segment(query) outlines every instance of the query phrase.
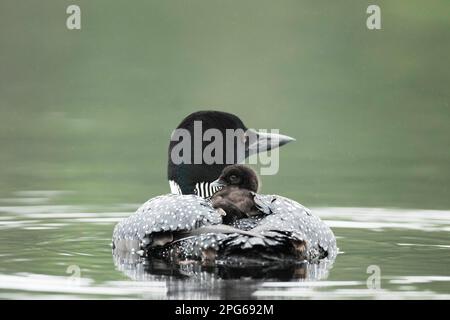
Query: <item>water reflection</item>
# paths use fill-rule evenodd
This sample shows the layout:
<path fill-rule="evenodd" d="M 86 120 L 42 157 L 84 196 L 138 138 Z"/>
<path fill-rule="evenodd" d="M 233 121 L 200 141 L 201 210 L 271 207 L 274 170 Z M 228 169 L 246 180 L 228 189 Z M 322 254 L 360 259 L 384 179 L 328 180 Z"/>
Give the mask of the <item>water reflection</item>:
<path fill-rule="evenodd" d="M 304 262 L 284 264 L 254 265 L 241 266 L 219 265 L 205 265 L 199 262 L 169 263 L 162 260 L 153 259 L 153 260 L 142 258 L 135 254 L 129 254 L 136 257 L 134 259 L 126 258 L 118 254 L 113 254 L 115 266 L 126 275 L 133 280 L 147 280 L 155 276 L 170 276 L 181 279 L 192 278 L 202 278 L 200 275 L 207 273 L 213 277 L 219 279 L 238 279 L 245 278 L 262 280 L 266 279 L 281 280 L 287 281 L 299 279 L 306 280 L 320 280 L 326 278 L 333 263 L 332 261 L 324 260 L 319 263 L 312 264 Z"/>
<path fill-rule="evenodd" d="M 29 298 L 38 298 L 47 299 L 47 293 L 55 293 L 60 294 L 53 296 L 59 299 L 66 297 L 70 299 L 83 297 L 118 297 L 129 296 L 159 299 L 165 299 L 167 291 L 165 284 L 161 282 L 141 282 L 143 283 L 128 281 L 110 281 L 97 285 L 93 279 L 87 278 L 80 278 L 75 281 L 72 278 L 63 276 L 53 276 L 29 273 L 20 273 L 12 275 L 0 275 L 0 289 L 7 289 L 11 291 L 19 291 L 45 293 L 44 295 L 38 295 L 34 296 L 30 295 L 25 296 L 21 295 L 20 298 L 28 297 Z M 0 294 L 0 298 L 7 297 Z"/>
<path fill-rule="evenodd" d="M 129 278 L 138 281 L 146 281 L 167 283 L 167 299 L 242 299 L 252 297 L 263 281 L 312 281 L 326 279 L 333 262 L 325 260 L 317 264 L 302 263 L 294 264 L 257 266 L 253 265 L 248 266 L 207 265 L 197 262 L 188 262 L 177 264 L 155 259 L 150 260 L 143 258 L 136 254 L 129 254 L 122 251 L 115 251 L 113 254 L 115 266 Z"/>

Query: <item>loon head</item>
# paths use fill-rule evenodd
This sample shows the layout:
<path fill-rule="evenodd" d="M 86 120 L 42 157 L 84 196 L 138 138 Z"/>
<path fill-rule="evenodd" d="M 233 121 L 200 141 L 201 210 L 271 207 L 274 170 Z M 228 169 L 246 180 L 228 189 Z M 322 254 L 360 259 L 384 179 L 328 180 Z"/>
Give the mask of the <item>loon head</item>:
<path fill-rule="evenodd" d="M 218 179 L 212 182 L 210 186 L 217 187 L 222 187 L 233 186 L 237 187 L 241 189 L 246 189 L 257 193 L 259 184 L 258 177 L 255 171 L 249 167 L 244 165 L 231 165 L 226 167 L 225 167 Z"/>
<path fill-rule="evenodd" d="M 274 149 L 295 140 L 291 137 L 275 133 L 258 132 L 245 126 L 241 119 L 234 114 L 218 111 L 197 111 L 185 117 L 173 132 L 168 150 L 168 178 L 172 193 L 181 194 L 195 194 L 207 198 L 219 189 L 210 185 L 220 175 L 224 168 L 230 165 L 241 163 L 249 156 Z"/>

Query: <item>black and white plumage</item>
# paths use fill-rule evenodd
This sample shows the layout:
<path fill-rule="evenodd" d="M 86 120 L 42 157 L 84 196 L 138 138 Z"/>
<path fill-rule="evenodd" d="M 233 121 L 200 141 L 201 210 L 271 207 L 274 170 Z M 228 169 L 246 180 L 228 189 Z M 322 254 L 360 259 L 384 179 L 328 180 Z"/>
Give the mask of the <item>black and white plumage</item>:
<path fill-rule="evenodd" d="M 317 261 L 324 258 L 334 259 L 337 249 L 333 233 L 321 220 L 295 201 L 278 196 L 254 194 L 254 198 L 259 214 L 235 221 L 232 226 L 222 224 L 224 212 L 214 208 L 208 198 L 218 189 L 212 183 L 227 165 L 223 164 L 205 164 L 195 165 L 187 164 L 175 165 L 170 158 L 171 142 L 169 150 L 168 176 L 172 194 L 158 196 L 146 202 L 132 215 L 117 224 L 113 233 L 114 256 L 126 256 L 130 253 L 170 261 L 193 260 L 207 262 L 213 261 L 224 264 L 240 264 L 245 262 L 290 261 Z M 246 128 L 240 119 L 233 115 L 215 111 L 201 111 L 186 117 L 178 127 L 191 129 L 193 120 L 202 120 L 205 128 L 217 128 L 223 131 L 229 128 Z M 263 148 L 247 146 L 243 157 L 262 151 L 273 149 L 294 140 L 288 137 L 279 135 L 274 137 L 275 144 L 264 144 Z"/>
<path fill-rule="evenodd" d="M 276 195 L 263 195 L 255 194 L 255 201 L 262 213 L 258 216 L 239 220 L 232 226 L 222 225 L 222 212 L 213 208 L 210 201 L 194 195 L 166 195 L 154 198 L 148 201 L 131 216 L 117 224 L 113 234 L 113 244 L 116 254 L 123 252 L 135 252 L 141 255 L 173 261 L 189 260 L 206 261 L 215 261 L 221 263 L 243 263 L 251 261 L 292 261 L 296 260 L 313 262 L 325 258 L 334 259 L 337 252 L 335 237 L 330 229 L 307 209 L 296 202 Z"/>
<path fill-rule="evenodd" d="M 219 190 L 220 190 L 220 187 L 212 185 L 212 182 L 197 182 L 194 186 L 193 194 L 197 195 L 203 198 L 208 198 L 210 197 Z M 171 180 L 169 180 L 169 186 L 172 194 L 176 194 L 180 195 L 183 194 L 180 187 L 175 181 Z"/>
<path fill-rule="evenodd" d="M 256 227 L 252 229 L 253 232 L 276 231 L 281 231 L 291 233 L 296 237 L 305 241 L 307 246 L 307 259 L 310 260 L 325 258 L 334 259 L 337 253 L 336 239 L 332 231 L 320 218 L 316 216 L 307 208 L 295 201 L 278 195 L 261 195 L 255 195 L 255 202 L 260 210 L 266 213 L 266 217 L 260 221 Z"/>
<path fill-rule="evenodd" d="M 132 215 L 118 223 L 115 228 L 113 234 L 113 244 L 115 249 L 126 251 L 136 251 L 143 250 L 148 246 L 152 244 L 152 236 L 159 235 L 169 232 L 186 232 L 199 227 L 216 224 L 220 224 L 222 221 L 220 213 L 211 206 L 209 201 L 195 195 L 180 195 L 168 194 L 156 197 L 149 200 L 145 203 Z"/>

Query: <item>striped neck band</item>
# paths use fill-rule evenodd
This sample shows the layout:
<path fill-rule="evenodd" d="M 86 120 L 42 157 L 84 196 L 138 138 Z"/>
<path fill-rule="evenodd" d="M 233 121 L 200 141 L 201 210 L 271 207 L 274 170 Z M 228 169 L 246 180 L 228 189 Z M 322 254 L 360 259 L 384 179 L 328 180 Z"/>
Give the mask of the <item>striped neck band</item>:
<path fill-rule="evenodd" d="M 197 195 L 204 198 L 208 198 L 210 197 L 219 190 L 221 189 L 221 187 L 211 186 L 211 182 L 198 182 L 200 183 L 196 183 L 194 191 L 196 195 Z M 180 195 L 182 194 L 180 186 L 174 181 L 173 180 L 169 180 L 170 189 L 172 194 L 176 194 Z"/>

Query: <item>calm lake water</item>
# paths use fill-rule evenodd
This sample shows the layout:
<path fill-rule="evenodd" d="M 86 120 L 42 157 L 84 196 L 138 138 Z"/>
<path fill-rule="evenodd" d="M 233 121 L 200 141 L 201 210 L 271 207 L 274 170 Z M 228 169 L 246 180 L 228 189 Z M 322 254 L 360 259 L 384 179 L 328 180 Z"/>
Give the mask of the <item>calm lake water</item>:
<path fill-rule="evenodd" d="M 17 299 L 79 299 L 96 298 L 115 299 L 132 298 L 161 299 L 217 299 L 230 298 L 263 299 L 273 298 L 288 299 L 379 299 L 450 299 L 450 245 L 448 236 L 450 229 L 450 211 L 386 209 L 380 208 L 344 208 L 318 207 L 313 210 L 333 228 L 337 237 L 340 253 L 333 265 L 310 265 L 293 268 L 245 271 L 241 270 L 225 270 L 188 265 L 175 269 L 158 262 L 141 262 L 134 265 L 122 265 L 113 259 L 110 245 L 113 226 L 120 219 L 130 214 L 137 205 L 127 204 L 104 207 L 89 207 L 74 205 L 56 205 L 51 202 L 62 192 L 54 191 L 19 191 L 11 198 L 1 199 L 0 214 L 0 298 Z M 379 269 L 381 277 L 379 290 L 367 286 L 368 266 Z"/>
<path fill-rule="evenodd" d="M 228 0 L 148 1 L 76 0 L 82 11 L 82 30 L 66 29 L 66 9 L 73 1 L 33 1 L 1 0 L 0 5 L 0 259 L 0 298 L 275 298 L 406 298 L 450 298 L 450 69 L 447 64 L 450 50 L 449 0 L 381 0 L 382 30 L 366 29 L 367 8 L 373 1 Z M 113 260 L 110 244 L 114 223 L 134 212 L 143 201 L 169 191 L 166 179 L 167 148 L 171 131 L 187 114 L 203 109 L 216 109 L 237 114 L 249 128 L 277 129 L 298 140 L 281 148 L 278 174 L 262 177 L 262 193 L 283 195 L 310 207 L 331 226 L 337 237 L 340 253 L 333 265 L 291 268 L 283 270 L 251 270 L 256 279 L 235 279 L 246 270 L 212 270 L 188 265 L 176 270 L 160 263 L 123 265 Z M 368 270 L 379 270 L 381 274 L 380 290 L 367 290 Z"/>

